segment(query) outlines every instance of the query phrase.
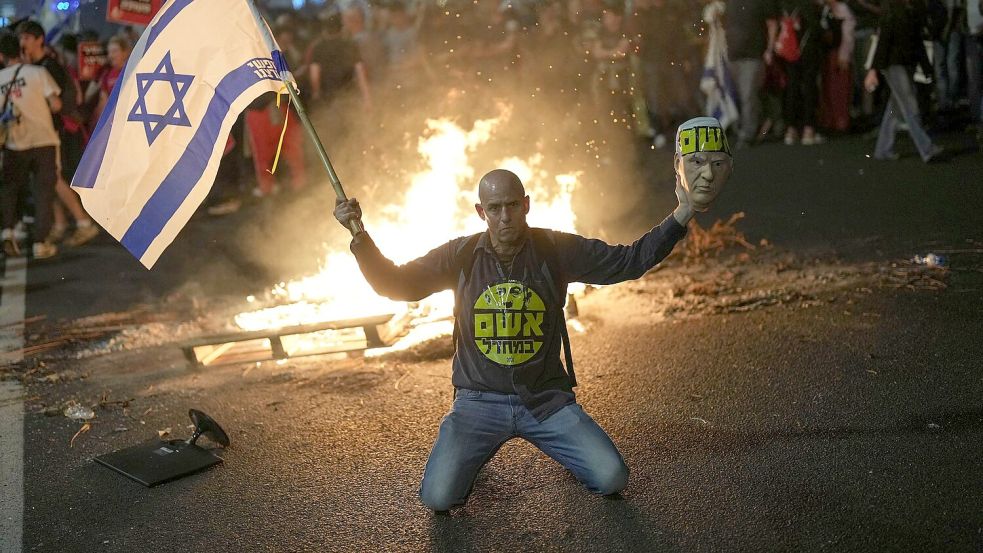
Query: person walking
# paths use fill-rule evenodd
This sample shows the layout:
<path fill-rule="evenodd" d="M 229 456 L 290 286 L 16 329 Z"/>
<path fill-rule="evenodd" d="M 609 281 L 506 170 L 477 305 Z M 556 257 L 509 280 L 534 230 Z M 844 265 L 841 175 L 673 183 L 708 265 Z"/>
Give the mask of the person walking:
<path fill-rule="evenodd" d="M 57 177 L 57 148 L 60 141 L 51 116 L 61 109 L 60 89 L 46 69 L 40 66 L 20 62 L 21 49 L 17 37 L 4 32 L 0 37 L 0 58 L 6 66 L 0 72 L 0 97 L 4 98 L 1 118 L 8 129 L 3 151 L 2 178 L 3 185 L 0 189 L 0 223 L 4 255 L 19 256 L 21 252 L 13 231 L 18 219 L 18 198 L 25 193 L 33 176 L 36 221 L 32 251 L 34 259 L 50 258 L 57 254 L 58 248 L 48 239 L 53 222 L 53 207 Z"/>
<path fill-rule="evenodd" d="M 944 150 L 933 142 L 922 125 L 913 80 L 913 76 L 916 66 L 920 66 L 924 74 L 931 74 L 932 68 L 922 41 L 922 27 L 924 15 L 917 0 L 886 0 L 879 24 L 879 37 L 871 68 L 865 77 L 865 88 L 870 91 L 876 90 L 882 77 L 890 91 L 890 98 L 885 108 L 874 152 L 874 158 L 878 160 L 896 160 L 900 157 L 894 149 L 899 119 L 904 121 L 922 160 L 927 163 L 938 159 Z"/>
<path fill-rule="evenodd" d="M 68 184 L 75 172 L 81 159 L 85 138 L 83 132 L 84 123 L 78 110 L 83 97 L 77 83 L 46 44 L 44 28 L 38 23 L 30 20 L 17 25 L 18 38 L 24 61 L 43 67 L 54 80 L 60 91 L 60 111 L 52 115 L 54 128 L 58 134 L 59 142 L 56 146 L 56 160 L 57 168 L 55 188 L 56 198 L 52 207 L 55 221 L 51 229 L 53 235 L 42 238 L 55 242 L 60 241 L 67 230 L 67 220 L 64 209 L 75 219 L 76 229 L 64 242 L 69 246 L 81 246 L 99 235 L 99 228 L 86 213 L 76 192 L 70 189 Z"/>

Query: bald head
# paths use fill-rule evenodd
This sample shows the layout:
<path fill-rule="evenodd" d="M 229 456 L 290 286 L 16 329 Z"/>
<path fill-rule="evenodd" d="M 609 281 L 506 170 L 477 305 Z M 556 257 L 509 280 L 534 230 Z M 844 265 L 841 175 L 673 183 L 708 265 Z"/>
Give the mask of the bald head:
<path fill-rule="evenodd" d="M 510 196 L 517 196 L 521 198 L 525 196 L 524 186 L 518 176 L 512 172 L 505 169 L 495 169 L 484 175 L 479 182 L 479 199 L 483 204 L 492 195 L 504 194 Z"/>
<path fill-rule="evenodd" d="M 479 183 L 479 203 L 475 204 L 475 208 L 480 217 L 487 223 L 493 245 L 497 253 L 508 253 L 514 248 L 518 248 L 525 236 L 527 230 L 526 217 L 529 211 L 529 199 L 518 176 L 506 169 L 496 169 L 483 176 Z"/>

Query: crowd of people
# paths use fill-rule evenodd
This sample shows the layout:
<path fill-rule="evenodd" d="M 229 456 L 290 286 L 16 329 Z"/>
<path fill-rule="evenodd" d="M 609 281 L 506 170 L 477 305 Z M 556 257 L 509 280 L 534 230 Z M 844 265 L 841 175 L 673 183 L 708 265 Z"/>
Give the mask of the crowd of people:
<path fill-rule="evenodd" d="M 983 17 L 979 0 L 727 0 L 725 13 L 728 55 L 740 105 L 738 132 L 740 144 L 753 144 L 778 128 L 786 144 L 814 145 L 826 140 L 817 128 L 838 134 L 859 127 L 872 116 L 881 115 L 874 159 L 895 160 L 894 142 L 899 123 L 904 123 L 923 161 L 937 160 L 942 152 L 925 131 L 926 123 L 957 120 L 966 115 L 975 129 L 981 124 L 980 74 L 983 63 Z M 774 125 L 780 119 L 785 129 Z"/>
<path fill-rule="evenodd" d="M 705 112 L 731 123 L 739 146 L 751 145 L 774 136 L 788 144 L 822 144 L 829 135 L 868 129 L 880 119 L 883 137 L 901 120 L 911 131 L 923 158 L 934 159 L 936 148 L 919 137 L 921 123 L 970 117 L 973 125 L 979 125 L 983 27 L 980 0 L 617 0 L 493 0 L 486 2 L 442 2 L 439 7 L 423 1 L 370 3 L 366 0 L 339 0 L 316 17 L 280 16 L 274 29 L 302 81 L 311 91 L 310 100 L 329 99 L 348 88 L 357 89 L 366 109 L 371 109 L 373 96 L 391 89 L 416 90 L 449 81 L 448 77 L 477 75 L 508 90 L 533 91 L 552 97 L 554 102 L 593 106 L 594 112 L 652 139 L 656 147 L 664 147 L 675 124 L 696 113 Z M 894 159 L 893 150 L 883 143 L 876 151 L 880 159 Z M 907 74 L 908 91 L 895 77 Z M 329 76 L 318 69 L 336 63 Z"/>
<path fill-rule="evenodd" d="M 86 118 L 83 111 L 83 94 L 72 66 L 45 43 L 45 29 L 35 21 L 24 21 L 0 34 L 0 92 L 4 99 L 0 119 L 5 137 L 0 174 L 0 222 L 2 226 L 2 248 L 5 256 L 22 256 L 22 244 L 30 243 L 34 259 L 48 258 L 57 254 L 59 242 L 73 248 L 87 243 L 99 234 L 99 229 L 84 210 L 77 194 L 68 187 L 82 154 L 86 135 Z M 75 229 L 69 235 L 70 221 Z"/>
<path fill-rule="evenodd" d="M 805 146 L 821 144 L 831 135 L 872 129 L 881 118 L 873 157 L 884 160 L 898 159 L 894 146 L 896 131 L 906 128 L 923 161 L 935 161 L 942 152 L 926 131 L 926 126 L 953 121 L 983 128 L 980 91 L 983 62 L 983 18 L 979 0 L 535 0 L 335 0 L 315 8 L 266 14 L 309 111 L 316 113 L 340 104 L 370 113 L 390 105 L 394 97 L 408 98 L 464 83 L 505 94 L 530 93 L 600 122 L 608 132 L 626 133 L 666 149 L 676 124 L 696 114 L 714 115 L 726 125 L 738 149 L 772 139 Z M 29 240 L 34 258 L 52 257 L 60 246 L 82 246 L 99 233 L 69 185 L 85 145 L 139 34 L 130 27 L 106 40 L 107 65 L 92 80 L 80 80 L 76 50 L 78 43 L 99 38 L 90 33 L 63 35 L 53 46 L 45 43 L 45 29 L 26 20 L 0 34 L 0 94 L 4 95 L 5 142 L 0 199 L 4 255 L 18 255 Z M 213 216 L 234 212 L 249 194 L 262 199 L 284 190 L 301 191 L 308 183 L 306 146 L 300 125 L 285 124 L 292 114 L 269 93 L 253 102 L 233 128 L 215 186 L 205 207 Z M 24 231 L 24 219 L 34 220 L 29 239 Z M 285 170 L 269 172 L 279 155 Z"/>

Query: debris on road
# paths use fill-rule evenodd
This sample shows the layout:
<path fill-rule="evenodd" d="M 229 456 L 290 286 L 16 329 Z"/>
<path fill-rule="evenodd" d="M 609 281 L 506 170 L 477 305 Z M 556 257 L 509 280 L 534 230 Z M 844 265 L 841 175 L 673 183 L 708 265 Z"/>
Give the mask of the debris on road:
<path fill-rule="evenodd" d="M 123 409 L 125 413 L 134 398 L 130 398 L 122 400 L 110 400 L 108 396 L 108 392 L 104 392 L 98 403 L 99 407 L 104 410 L 109 410 L 113 407 L 117 406 Z"/>
<path fill-rule="evenodd" d="M 0 326 L 0 328 L 8 328 L 14 326 L 24 325 L 25 326 L 42 321 L 46 319 L 46 315 L 37 315 L 22 320 L 18 320 L 6 323 Z"/>
<path fill-rule="evenodd" d="M 59 356 L 61 351 L 67 350 L 75 360 L 94 355 L 158 345 L 200 332 L 201 326 L 198 319 L 189 320 L 189 314 L 183 311 L 162 309 L 148 305 L 143 305 L 129 311 L 105 313 L 73 320 L 52 322 L 41 324 L 26 335 L 27 343 L 18 353 L 26 357 L 36 356 L 40 354 Z M 24 322 L 38 323 L 44 320 L 46 316 L 37 316 Z M 86 349 L 78 348 L 85 345 Z"/>
<path fill-rule="evenodd" d="M 683 245 L 684 260 L 689 261 L 694 261 L 716 255 L 731 246 L 741 246 L 748 250 L 756 250 L 755 246 L 748 242 L 744 234 L 736 229 L 735 223 L 746 216 L 744 212 L 739 212 L 734 214 L 725 222 L 719 219 L 708 229 L 704 229 L 697 223 L 695 219 L 690 222 L 686 239 Z M 768 246 L 768 242 L 764 239 L 761 244 L 764 248 Z"/>
<path fill-rule="evenodd" d="M 73 369 L 67 369 L 67 370 L 56 372 L 37 378 L 38 382 L 51 383 L 64 382 L 76 380 L 87 377 L 89 374 Z"/>
<path fill-rule="evenodd" d="M 63 413 L 65 417 L 75 420 L 86 421 L 95 418 L 95 414 L 93 410 L 76 402 L 72 402 L 64 409 Z"/>
<path fill-rule="evenodd" d="M 74 443 L 77 438 L 82 434 L 89 431 L 91 428 L 91 423 L 86 423 L 82 425 L 82 426 L 70 440 L 70 448 L 74 447 Z"/>
<path fill-rule="evenodd" d="M 938 255 L 934 253 L 929 253 L 923 256 L 919 255 L 914 256 L 911 261 L 918 265 L 924 265 L 931 268 L 938 268 L 945 267 L 947 263 L 946 257 Z"/>
<path fill-rule="evenodd" d="M 926 264 L 914 265 L 894 263 L 886 274 L 884 280 L 885 285 L 892 288 L 903 288 L 911 290 L 944 290 L 949 286 L 945 281 L 949 273 L 948 268 L 943 265 L 932 265 Z M 918 263 L 913 260 L 909 263 Z"/>

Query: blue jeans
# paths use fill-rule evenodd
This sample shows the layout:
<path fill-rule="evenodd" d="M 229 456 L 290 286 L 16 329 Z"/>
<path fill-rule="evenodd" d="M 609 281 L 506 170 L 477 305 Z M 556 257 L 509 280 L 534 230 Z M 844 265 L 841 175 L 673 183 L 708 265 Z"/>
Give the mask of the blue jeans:
<path fill-rule="evenodd" d="M 565 467 L 591 492 L 605 495 L 620 492 L 627 485 L 628 469 L 621 455 L 609 437 L 577 403 L 569 404 L 542 422 L 538 422 L 522 404 L 519 396 L 459 389 L 452 407 L 441 423 L 438 436 L 427 463 L 420 489 L 422 503 L 434 510 L 443 511 L 465 503 L 479 471 L 506 441 L 516 437 L 525 439 Z"/>
<path fill-rule="evenodd" d="M 949 110 L 955 105 L 956 97 L 959 87 L 962 70 L 961 66 L 962 57 L 963 35 L 957 31 L 953 31 L 946 41 L 937 40 L 934 45 L 933 54 L 933 60 L 939 110 Z"/>
<path fill-rule="evenodd" d="M 875 148 L 874 157 L 882 160 L 892 155 L 894 146 L 898 120 L 902 119 L 907 123 L 910 135 L 921 157 L 927 161 L 935 148 L 933 143 L 921 124 L 918 106 L 911 75 L 906 67 L 899 65 L 891 65 L 882 74 L 890 90 L 890 97 L 883 116 Z"/>

